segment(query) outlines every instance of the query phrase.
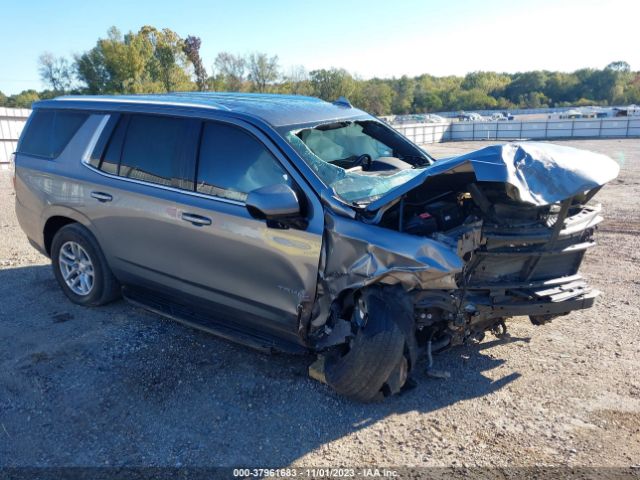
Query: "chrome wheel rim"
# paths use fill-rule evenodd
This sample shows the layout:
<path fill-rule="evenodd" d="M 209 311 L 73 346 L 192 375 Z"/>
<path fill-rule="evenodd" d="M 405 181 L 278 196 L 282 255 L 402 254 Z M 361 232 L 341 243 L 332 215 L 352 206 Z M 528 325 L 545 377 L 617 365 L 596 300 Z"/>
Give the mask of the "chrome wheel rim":
<path fill-rule="evenodd" d="M 67 241 L 62 246 L 59 253 L 58 260 L 60 271 L 67 286 L 76 294 L 82 296 L 86 296 L 92 291 L 94 284 L 94 268 L 91 259 L 84 248 L 79 244 L 73 241 Z"/>

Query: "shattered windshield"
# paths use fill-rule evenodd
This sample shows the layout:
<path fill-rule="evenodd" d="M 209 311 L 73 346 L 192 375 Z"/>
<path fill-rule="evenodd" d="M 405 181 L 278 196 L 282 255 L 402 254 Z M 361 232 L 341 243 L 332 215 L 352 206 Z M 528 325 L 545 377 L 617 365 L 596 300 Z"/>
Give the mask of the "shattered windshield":
<path fill-rule="evenodd" d="M 422 166 L 427 166 L 430 162 L 426 154 L 412 145 L 391 129 L 375 121 L 345 121 L 336 123 L 319 125 L 315 127 L 288 131 L 284 136 L 287 140 L 321 179 L 324 183 L 332 188 L 338 196 L 349 203 L 366 204 L 376 199 L 419 174 Z"/>

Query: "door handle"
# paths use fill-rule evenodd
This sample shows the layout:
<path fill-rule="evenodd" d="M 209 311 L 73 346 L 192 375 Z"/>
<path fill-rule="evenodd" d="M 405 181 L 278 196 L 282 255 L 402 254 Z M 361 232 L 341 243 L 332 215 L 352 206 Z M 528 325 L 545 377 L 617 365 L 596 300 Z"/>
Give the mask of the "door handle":
<path fill-rule="evenodd" d="M 189 222 L 196 226 L 200 226 L 211 225 L 212 222 L 210 218 L 194 214 L 188 213 L 182 213 L 181 216 L 182 220 Z"/>
<path fill-rule="evenodd" d="M 112 195 L 102 192 L 94 191 L 90 193 L 91 197 L 103 203 L 112 201 L 113 198 Z"/>

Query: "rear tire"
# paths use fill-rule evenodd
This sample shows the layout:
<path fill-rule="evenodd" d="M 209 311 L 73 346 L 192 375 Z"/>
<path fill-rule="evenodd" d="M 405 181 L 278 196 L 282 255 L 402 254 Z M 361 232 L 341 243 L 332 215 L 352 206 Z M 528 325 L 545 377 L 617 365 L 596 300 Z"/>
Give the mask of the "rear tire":
<path fill-rule="evenodd" d="M 115 300 L 120 297 L 120 286 L 110 269 L 96 239 L 87 228 L 77 223 L 73 223 L 64 226 L 54 236 L 51 248 L 51 258 L 54 275 L 65 295 L 74 303 L 85 306 L 100 306 Z"/>
<path fill-rule="evenodd" d="M 382 289 L 365 292 L 360 301 L 366 302 L 366 323 L 357 332 L 346 353 L 335 352 L 327 356 L 325 363 L 325 377 L 327 384 L 340 394 L 360 402 L 370 402 L 382 399 L 391 390 L 400 390 L 397 385 L 387 385 L 387 382 L 398 383 L 396 379 L 399 366 L 404 366 L 405 336 L 394 319 L 398 312 L 392 298 L 384 298 Z M 354 315 L 358 315 L 359 306 L 355 308 Z"/>

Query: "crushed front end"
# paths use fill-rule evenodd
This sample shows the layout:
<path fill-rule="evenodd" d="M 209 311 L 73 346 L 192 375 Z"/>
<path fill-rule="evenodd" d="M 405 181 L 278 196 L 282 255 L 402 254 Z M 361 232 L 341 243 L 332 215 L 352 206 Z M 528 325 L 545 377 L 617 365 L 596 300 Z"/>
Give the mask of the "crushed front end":
<path fill-rule="evenodd" d="M 488 329 L 499 336 L 506 331 L 505 319 L 515 316 L 528 316 L 534 324 L 539 325 L 572 311 L 591 307 L 599 292 L 588 285 L 578 272 L 586 250 L 595 245 L 593 235 L 597 225 L 602 219 L 599 205 L 587 203 L 594 191 L 572 197 L 548 206 L 534 206 L 513 202 L 500 193 L 500 187 L 469 184 L 466 192 L 449 195 L 449 208 L 466 219 L 459 226 L 432 233 L 433 237 L 455 249 L 465 263 L 462 271 L 456 276 L 457 290 L 426 289 L 412 292 L 416 325 L 419 337 L 425 340 L 446 336 L 452 344 L 460 344 L 470 339 L 481 340 Z M 436 228 L 452 216 L 441 211 L 446 208 L 447 201 L 439 201 L 431 210 L 429 205 L 424 206 L 419 216 L 436 217 Z"/>
<path fill-rule="evenodd" d="M 419 343 L 432 341 L 439 345 L 463 343 L 471 339 L 480 341 L 487 330 L 499 336 L 506 332 L 506 318 L 526 315 L 537 326 L 572 311 L 592 307 L 599 292 L 589 286 L 578 271 L 587 249 L 595 245 L 593 236 L 598 224 L 602 221 L 600 205 L 594 202 L 594 197 L 604 184 L 618 174 L 618 165 L 606 156 L 550 144 L 524 143 L 492 146 L 463 156 L 437 163 L 431 167 L 435 174 L 426 173 L 422 182 L 381 207 L 385 210 L 378 224 L 406 233 L 430 238 L 450 247 L 463 262 L 463 268 L 455 275 L 456 289 L 424 288 L 410 291 Z"/>
<path fill-rule="evenodd" d="M 481 341 L 488 330 L 499 336 L 505 335 L 507 318 L 526 315 L 537 326 L 573 311 L 592 307 L 599 292 L 588 285 L 578 271 L 587 249 L 595 245 L 593 235 L 602 218 L 594 197 L 603 185 L 618 175 L 618 164 L 603 155 L 547 144 L 522 143 L 492 146 L 466 155 L 434 163 L 396 189 L 358 209 L 354 219 L 328 211 L 325 217 L 325 236 L 315 311 L 309 324 L 301 326 L 319 353 L 330 359 L 328 383 L 346 395 L 367 369 L 364 351 L 376 342 L 386 345 L 403 338 L 387 362 L 392 364 L 379 390 L 394 393 L 403 385 L 420 352 L 426 351 L 430 371 L 433 351 L 472 341 Z M 376 346 L 369 355 L 373 366 L 383 347 Z M 382 371 L 380 364 L 370 371 Z"/>

